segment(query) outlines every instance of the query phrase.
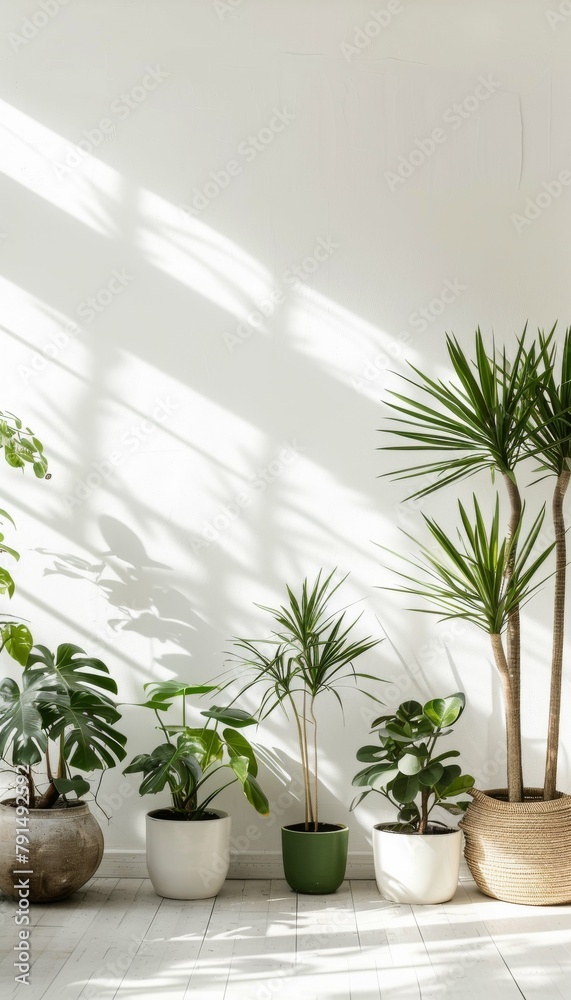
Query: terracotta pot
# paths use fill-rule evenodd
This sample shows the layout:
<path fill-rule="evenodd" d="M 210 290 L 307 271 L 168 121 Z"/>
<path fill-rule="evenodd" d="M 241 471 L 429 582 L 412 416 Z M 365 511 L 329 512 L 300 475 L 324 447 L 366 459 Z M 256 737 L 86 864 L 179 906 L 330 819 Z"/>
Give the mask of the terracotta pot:
<path fill-rule="evenodd" d="M 81 887 L 93 876 L 102 859 L 104 842 L 101 829 L 86 803 L 80 801 L 67 806 L 42 810 L 30 808 L 25 815 L 18 817 L 15 806 L 0 802 L 0 888 L 12 899 L 26 899 L 30 902 L 51 902 L 66 898 Z M 17 835 L 28 838 L 29 843 L 21 842 L 29 851 L 21 851 L 21 861 L 16 859 Z"/>
<path fill-rule="evenodd" d="M 216 896 L 224 883 L 229 867 L 231 819 L 228 814 L 219 810 L 211 814 L 213 818 L 185 821 L 161 817 L 167 810 L 158 809 L 148 813 L 146 817 L 146 857 L 149 876 L 157 894 L 168 898 L 183 899 L 201 899 Z"/>
<path fill-rule="evenodd" d="M 376 879 L 378 888 L 383 897 L 397 903 L 418 904 L 433 904 L 445 902 L 453 897 L 457 889 L 462 848 L 462 832 L 451 828 L 442 831 L 422 834 L 394 831 L 394 824 L 379 824 L 373 828 L 373 849 Z"/>
<path fill-rule="evenodd" d="M 566 904 L 571 902 L 571 796 L 560 793 L 551 801 L 543 801 L 543 790 L 539 788 L 525 788 L 523 803 L 508 803 L 506 789 L 494 789 L 483 791 L 473 789 L 468 792 L 474 799 L 460 824 L 466 837 L 465 856 L 472 875 L 479 889 L 488 896 L 509 902 L 536 905 Z"/>

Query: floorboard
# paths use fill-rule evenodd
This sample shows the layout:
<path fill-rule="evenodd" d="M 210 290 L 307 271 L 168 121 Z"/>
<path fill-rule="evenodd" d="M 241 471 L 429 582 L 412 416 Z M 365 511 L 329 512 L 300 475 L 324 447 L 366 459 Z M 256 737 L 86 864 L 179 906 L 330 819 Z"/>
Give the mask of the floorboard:
<path fill-rule="evenodd" d="M 462 880 L 452 901 L 436 906 L 398 905 L 381 898 L 373 881 L 349 880 L 332 896 L 295 895 L 281 879 L 227 880 L 218 898 L 199 901 L 183 901 L 158 898 L 148 880 L 139 878 L 95 878 L 82 890 L 62 903 L 32 906 L 30 933 L 32 960 L 29 987 L 15 983 L 14 950 L 18 934 L 13 901 L 0 898 L 0 995 L 3 1000 L 154 1000 L 522 1000 L 571 1000 L 571 907 L 526 907 L 499 902 L 482 895 L 470 879 Z"/>

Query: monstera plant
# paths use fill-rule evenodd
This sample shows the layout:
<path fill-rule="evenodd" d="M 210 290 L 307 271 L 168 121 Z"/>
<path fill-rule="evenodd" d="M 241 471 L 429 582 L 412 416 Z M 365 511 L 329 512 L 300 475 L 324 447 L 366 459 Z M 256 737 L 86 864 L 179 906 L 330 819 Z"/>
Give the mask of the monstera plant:
<path fill-rule="evenodd" d="M 87 773 L 112 767 L 125 757 L 126 737 L 115 728 L 121 716 L 112 696 L 117 693 L 117 686 L 106 665 L 99 659 L 87 656 L 81 648 L 68 643 L 59 645 L 55 654 L 42 645 L 34 647 L 23 670 L 20 686 L 12 677 L 5 677 L 0 683 L 0 758 L 20 775 L 25 774 L 29 808 L 52 809 L 60 796 L 72 794 L 80 796 L 89 791 L 89 783 L 85 776 L 73 774 L 76 770 Z M 40 776 L 35 772 L 39 765 L 42 769 Z"/>
<path fill-rule="evenodd" d="M 103 834 L 87 803 L 80 798 L 91 788 L 85 774 L 110 768 L 124 758 L 126 738 L 115 726 L 121 717 L 114 700 L 117 687 L 106 665 L 99 659 L 87 656 L 81 648 L 68 643 L 59 645 L 54 655 L 46 646 L 36 645 L 27 657 L 20 683 L 8 676 L 0 682 L 0 757 L 14 772 L 15 796 L 0 803 L 0 890 L 16 897 L 18 882 L 16 871 L 29 870 L 29 902 L 43 902 L 65 898 L 82 886 L 95 872 L 103 856 Z"/>

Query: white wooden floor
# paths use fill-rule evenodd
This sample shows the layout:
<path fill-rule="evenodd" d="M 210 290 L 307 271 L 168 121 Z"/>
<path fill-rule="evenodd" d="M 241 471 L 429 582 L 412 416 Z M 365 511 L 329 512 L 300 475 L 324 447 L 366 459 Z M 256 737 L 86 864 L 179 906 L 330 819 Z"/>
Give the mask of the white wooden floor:
<path fill-rule="evenodd" d="M 374 881 L 350 881 L 332 896 L 295 896 L 281 880 L 228 880 L 216 900 L 182 902 L 158 898 L 147 879 L 96 878 L 67 901 L 32 908 L 31 940 L 33 961 L 29 986 L 14 984 L 15 905 L 3 898 L 0 904 L 1 941 L 0 978 L 2 1000 L 112 1000 L 375 1000 L 428 1000 L 433 997 L 454 1000 L 571 1000 L 571 907 L 534 908 L 501 903 L 482 896 L 471 881 L 462 881 L 452 902 L 436 906 L 411 906 L 390 904 L 379 896 Z"/>

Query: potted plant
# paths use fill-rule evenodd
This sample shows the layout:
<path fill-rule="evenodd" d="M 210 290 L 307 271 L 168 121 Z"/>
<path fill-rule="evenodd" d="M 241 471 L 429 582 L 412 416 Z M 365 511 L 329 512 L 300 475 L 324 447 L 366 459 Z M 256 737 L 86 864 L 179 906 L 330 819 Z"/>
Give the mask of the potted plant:
<path fill-rule="evenodd" d="M 444 698 L 432 699 L 423 706 L 415 700 L 403 702 L 393 714 L 381 716 L 372 723 L 372 731 L 378 735 L 380 745 L 368 744 L 359 749 L 356 759 L 369 765 L 353 778 L 353 785 L 363 789 L 350 806 L 352 810 L 373 791 L 378 792 L 397 810 L 397 822 L 377 824 L 373 830 L 373 852 L 377 885 L 383 897 L 399 903 L 438 903 L 446 901 L 454 895 L 458 883 L 462 832 L 430 818 L 434 808 L 439 807 L 454 815 L 461 815 L 469 805 L 469 800 L 454 801 L 473 786 L 475 779 L 462 773 L 459 765 L 449 762 L 460 754 L 456 749 L 436 753 L 439 738 L 449 734 L 464 710 L 465 698 L 461 692 Z"/>
<path fill-rule="evenodd" d="M 0 887 L 7 895 L 17 898 L 19 878 L 14 872 L 25 870 L 29 902 L 52 901 L 65 898 L 82 886 L 95 872 L 103 855 L 103 836 L 99 825 L 80 796 L 89 791 L 89 782 L 75 771 L 91 772 L 111 767 L 124 758 L 126 737 L 114 727 L 121 716 L 112 697 L 118 688 L 103 661 L 85 655 L 83 650 L 73 644 L 61 644 L 54 655 L 43 645 L 35 646 L 23 669 L 21 686 L 9 676 L 0 681 L 0 758 L 15 772 L 16 796 L 0 803 Z M 34 769 L 43 763 L 43 777 L 38 777 Z"/>
<path fill-rule="evenodd" d="M 268 801 L 256 779 L 258 768 L 253 747 L 239 730 L 255 723 L 255 719 L 239 709 L 214 706 L 200 714 L 208 720 L 202 727 L 191 727 L 187 721 L 187 700 L 189 696 L 219 690 L 218 686 L 194 686 L 171 680 L 144 684 L 148 698 L 141 706 L 153 710 L 164 739 L 151 752 L 137 755 L 123 773 L 142 773 L 143 778 L 138 791 L 142 795 L 159 793 L 168 788 L 172 805 L 151 810 L 146 817 L 146 858 L 150 878 L 157 894 L 170 898 L 199 899 L 217 895 L 225 880 L 229 866 L 231 818 L 225 811 L 210 809 L 212 801 L 224 788 L 239 781 L 247 799 L 261 815 L 268 815 Z M 176 701 L 180 707 L 180 723 L 166 725 L 161 717 Z M 230 779 L 210 785 L 211 779 L 223 771 Z M 220 732 L 219 724 L 227 726 Z"/>
<path fill-rule="evenodd" d="M 260 685 L 263 690 L 258 718 L 263 719 L 276 709 L 283 711 L 292 724 L 298 741 L 304 788 L 304 821 L 282 827 L 282 849 L 285 877 L 293 891 L 305 893 L 331 893 L 340 886 L 345 876 L 348 844 L 348 829 L 345 824 L 322 822 L 319 816 L 319 749 L 317 703 L 326 693 L 332 694 L 343 708 L 339 691 L 345 681 L 378 680 L 375 676 L 354 670 L 353 661 L 380 642 L 370 638 L 354 639 L 352 633 L 358 619 L 348 624 L 345 612 L 331 612 L 329 602 L 346 577 L 334 583 L 334 571 L 323 580 L 321 570 L 312 586 L 305 579 L 299 597 L 287 587 L 288 602 L 278 608 L 261 607 L 271 615 L 274 625 L 269 637 L 259 641 L 241 638 L 234 639 L 240 672 L 250 675 L 242 685 L 237 698 Z"/>
<path fill-rule="evenodd" d="M 477 884 L 485 893 L 508 901 L 538 904 L 571 902 L 571 797 L 556 790 L 564 632 L 566 572 L 566 542 L 563 503 L 571 475 L 571 332 L 567 330 L 560 345 L 561 361 L 558 372 L 555 329 L 526 344 L 526 330 L 510 358 L 505 350 L 486 350 L 480 330 L 476 331 L 474 356 L 470 358 L 455 338 L 447 337 L 448 352 L 455 378 L 450 382 L 436 380 L 415 367 L 416 379 L 405 379 L 421 397 L 392 393 L 392 431 L 400 440 L 391 450 L 421 452 L 420 462 L 397 471 L 399 480 L 429 474 L 429 481 L 412 495 L 418 499 L 484 470 L 502 478 L 510 507 L 506 525 L 502 528 L 498 497 L 488 525 L 475 495 L 472 514 L 459 500 L 460 528 L 452 535 L 435 520 L 423 515 L 432 545 L 414 541 L 421 555 L 407 560 L 412 569 L 401 573 L 402 592 L 427 599 L 429 613 L 466 620 L 489 634 L 494 659 L 503 687 L 507 746 L 507 789 L 471 790 L 474 801 L 461 824 L 466 835 L 466 858 Z M 526 787 L 523 777 L 520 701 L 522 645 L 520 609 L 544 582 L 545 562 L 555 548 L 553 636 L 546 766 L 543 788 Z M 532 459 L 541 479 L 554 476 L 552 507 L 554 543 L 541 548 L 544 506 L 526 528 L 523 498 L 518 473 L 520 463 Z"/>

